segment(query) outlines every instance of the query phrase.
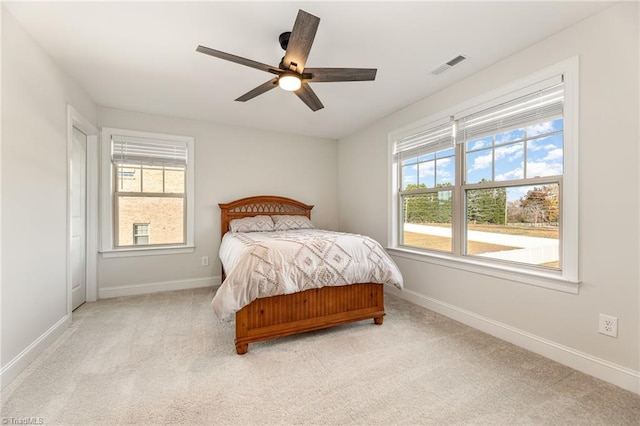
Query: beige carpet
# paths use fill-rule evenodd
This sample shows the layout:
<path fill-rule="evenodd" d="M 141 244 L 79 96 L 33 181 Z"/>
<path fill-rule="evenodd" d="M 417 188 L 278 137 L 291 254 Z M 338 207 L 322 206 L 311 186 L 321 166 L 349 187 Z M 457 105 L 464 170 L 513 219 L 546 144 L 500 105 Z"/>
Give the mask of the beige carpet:
<path fill-rule="evenodd" d="M 322 425 L 345 424 L 466 424 L 489 425 L 542 424 L 640 424 L 640 397 L 392 296 L 386 296 L 387 314 L 383 326 L 375 326 L 371 321 L 250 345 L 248 355 L 236 356 L 233 346 L 233 324 L 217 322 L 210 308 L 211 289 L 199 289 L 107 300 L 82 306 L 74 314 L 73 326 L 2 392 L 2 424 L 28 418 L 48 424 L 315 424 Z"/>

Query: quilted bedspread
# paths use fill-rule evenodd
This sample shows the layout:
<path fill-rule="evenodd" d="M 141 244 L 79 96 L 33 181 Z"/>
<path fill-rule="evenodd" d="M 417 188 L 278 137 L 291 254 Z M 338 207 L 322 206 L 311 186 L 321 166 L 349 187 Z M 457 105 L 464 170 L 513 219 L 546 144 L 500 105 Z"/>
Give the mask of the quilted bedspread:
<path fill-rule="evenodd" d="M 314 229 L 293 230 L 272 232 L 226 233 L 220 245 L 220 257 L 226 273 L 226 278 L 216 293 L 211 304 L 218 318 L 222 320 L 229 320 L 235 312 L 258 298 L 297 292 L 313 288 L 370 282 L 387 284 L 402 288 L 402 276 L 396 265 L 379 243 L 366 236 Z"/>

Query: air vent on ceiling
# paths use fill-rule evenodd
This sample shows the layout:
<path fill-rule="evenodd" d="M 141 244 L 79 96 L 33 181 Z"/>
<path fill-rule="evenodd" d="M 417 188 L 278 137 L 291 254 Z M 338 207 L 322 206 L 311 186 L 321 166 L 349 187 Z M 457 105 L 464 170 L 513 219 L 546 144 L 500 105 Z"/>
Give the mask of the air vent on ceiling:
<path fill-rule="evenodd" d="M 461 54 L 432 70 L 431 73 L 433 75 L 438 75 L 446 71 L 456 65 L 460 63 L 468 58 L 466 55 Z"/>

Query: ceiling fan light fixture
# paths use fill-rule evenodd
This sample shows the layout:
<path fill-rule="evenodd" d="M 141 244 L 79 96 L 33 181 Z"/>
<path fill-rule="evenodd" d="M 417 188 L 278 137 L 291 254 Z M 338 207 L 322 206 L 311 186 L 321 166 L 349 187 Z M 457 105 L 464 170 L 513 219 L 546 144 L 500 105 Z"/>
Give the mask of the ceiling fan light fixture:
<path fill-rule="evenodd" d="M 291 73 L 285 73 L 279 77 L 278 82 L 279 87 L 287 91 L 295 91 L 300 88 L 302 83 L 301 79 L 298 75 Z"/>

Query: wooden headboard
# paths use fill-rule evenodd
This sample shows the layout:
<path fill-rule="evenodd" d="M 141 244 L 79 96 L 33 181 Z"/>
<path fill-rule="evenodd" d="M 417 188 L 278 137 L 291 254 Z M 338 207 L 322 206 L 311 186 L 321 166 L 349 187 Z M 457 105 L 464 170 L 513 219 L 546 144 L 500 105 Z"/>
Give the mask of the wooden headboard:
<path fill-rule="evenodd" d="M 221 210 L 221 238 L 228 230 L 230 221 L 235 219 L 260 215 L 304 215 L 309 218 L 312 210 L 314 206 L 305 204 L 301 202 L 285 197 L 265 195 L 267 196 L 256 196 L 239 199 L 228 203 L 222 203 L 218 204 Z"/>

